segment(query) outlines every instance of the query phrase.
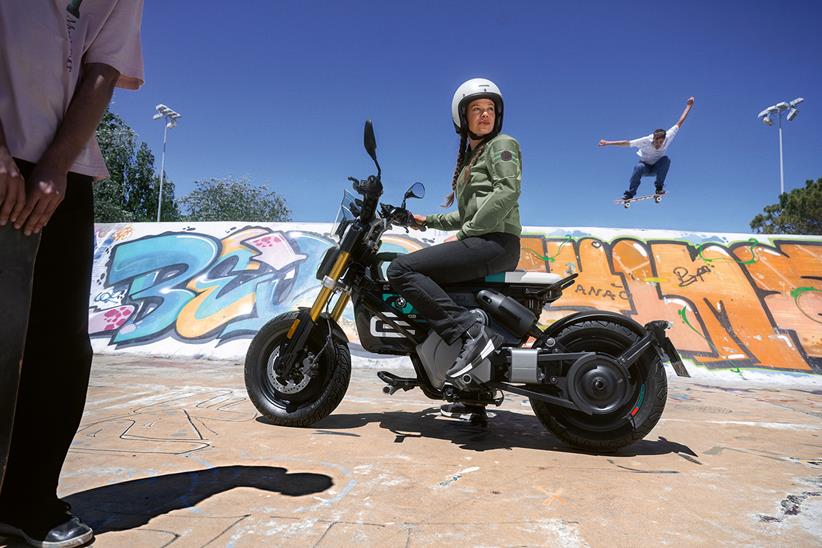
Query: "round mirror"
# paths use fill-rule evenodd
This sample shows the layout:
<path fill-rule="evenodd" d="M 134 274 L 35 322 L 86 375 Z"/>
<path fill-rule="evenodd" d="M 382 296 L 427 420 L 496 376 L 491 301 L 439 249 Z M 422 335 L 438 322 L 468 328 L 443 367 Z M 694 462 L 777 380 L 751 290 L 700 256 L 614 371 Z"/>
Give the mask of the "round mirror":
<path fill-rule="evenodd" d="M 425 188 L 423 184 L 419 182 L 415 182 L 410 188 L 407 194 L 411 197 L 418 198 L 422 199 L 425 195 Z"/>

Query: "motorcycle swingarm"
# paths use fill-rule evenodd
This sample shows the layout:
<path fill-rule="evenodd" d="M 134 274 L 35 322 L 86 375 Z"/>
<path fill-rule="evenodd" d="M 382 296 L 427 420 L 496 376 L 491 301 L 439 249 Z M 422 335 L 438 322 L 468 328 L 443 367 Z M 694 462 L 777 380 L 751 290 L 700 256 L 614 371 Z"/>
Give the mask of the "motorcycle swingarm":
<path fill-rule="evenodd" d="M 575 404 L 569 400 L 559 397 L 537 392 L 518 386 L 511 385 L 507 383 L 497 381 L 493 381 L 486 384 L 491 388 L 497 389 L 510 392 L 527 397 L 544 401 L 550 404 L 591 415 L 593 414 L 586 410 L 582 410 Z"/>

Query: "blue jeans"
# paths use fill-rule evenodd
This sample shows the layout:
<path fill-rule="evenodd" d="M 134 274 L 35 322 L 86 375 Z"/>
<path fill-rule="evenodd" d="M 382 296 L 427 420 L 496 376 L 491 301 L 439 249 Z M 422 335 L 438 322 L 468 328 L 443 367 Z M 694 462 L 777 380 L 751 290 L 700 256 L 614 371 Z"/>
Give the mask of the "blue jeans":
<path fill-rule="evenodd" d="M 632 198 L 636 193 L 642 177 L 647 176 L 655 175 L 656 179 L 655 183 L 657 192 L 662 189 L 670 166 L 670 159 L 666 156 L 662 156 L 655 164 L 651 165 L 645 163 L 641 161 L 634 167 L 633 173 L 630 179 L 630 183 L 629 190 L 625 192 L 625 198 Z"/>

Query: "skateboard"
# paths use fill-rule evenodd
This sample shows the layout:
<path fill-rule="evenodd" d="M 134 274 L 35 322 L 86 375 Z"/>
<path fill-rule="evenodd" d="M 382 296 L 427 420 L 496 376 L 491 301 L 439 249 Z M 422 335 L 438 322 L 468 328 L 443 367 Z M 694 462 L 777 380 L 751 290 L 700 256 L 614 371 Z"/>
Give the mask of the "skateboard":
<path fill-rule="evenodd" d="M 646 200 L 653 199 L 655 203 L 660 203 L 665 195 L 667 195 L 667 190 L 664 194 L 653 194 L 640 196 L 636 196 L 627 200 L 622 198 L 614 200 L 614 204 L 621 205 L 626 208 L 630 207 L 630 204 L 634 202 Z"/>
<path fill-rule="evenodd" d="M 40 236 L 24 236 L 22 230 L 17 230 L 9 223 L 0 228 L 0 292 L 4 303 L 0 310 L 0 488 L 2 485 L 10 446 L 25 339 L 27 328 L 32 289 L 34 265 Z"/>

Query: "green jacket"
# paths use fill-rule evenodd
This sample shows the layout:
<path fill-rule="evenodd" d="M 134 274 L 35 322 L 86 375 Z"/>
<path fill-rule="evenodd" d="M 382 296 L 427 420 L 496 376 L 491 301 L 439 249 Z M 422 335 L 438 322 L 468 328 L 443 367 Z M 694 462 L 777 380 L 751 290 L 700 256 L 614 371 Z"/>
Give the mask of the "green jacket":
<path fill-rule="evenodd" d="M 497 232 L 509 233 L 520 236 L 522 228 L 520 222 L 518 199 L 520 195 L 521 177 L 521 158 L 519 145 L 516 140 L 501 133 L 489 141 L 470 170 L 470 178 L 467 182 L 463 179 L 469 176 L 467 165 L 458 176 L 455 194 L 458 210 L 443 214 L 427 215 L 426 226 L 443 230 L 458 230 L 457 239 Z"/>

